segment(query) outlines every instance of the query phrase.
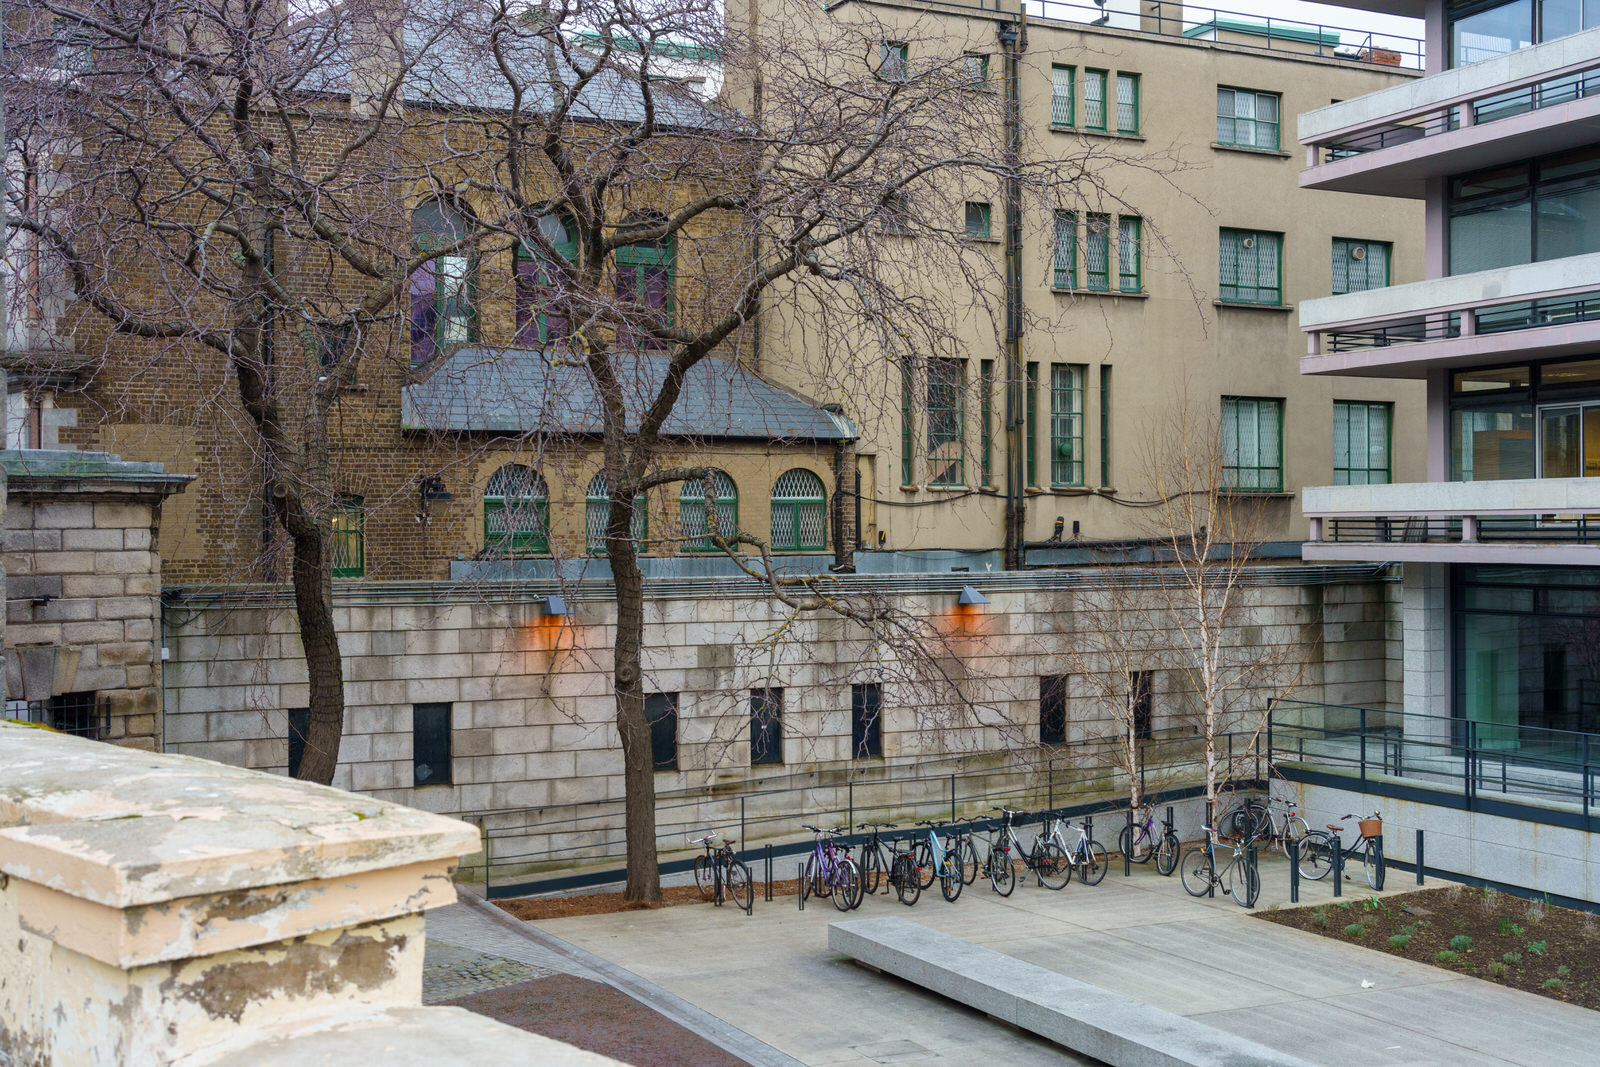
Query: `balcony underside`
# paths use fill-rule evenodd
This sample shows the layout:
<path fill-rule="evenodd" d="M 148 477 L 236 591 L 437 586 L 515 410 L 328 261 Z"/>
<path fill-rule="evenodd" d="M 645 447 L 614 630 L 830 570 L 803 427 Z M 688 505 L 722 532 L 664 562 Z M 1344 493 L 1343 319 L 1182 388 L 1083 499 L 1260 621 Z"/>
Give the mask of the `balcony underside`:
<path fill-rule="evenodd" d="M 1514 360 L 1555 358 L 1590 353 L 1600 346 L 1600 320 L 1462 337 L 1455 337 L 1308 355 L 1300 359 L 1300 373 L 1310 375 L 1334 375 L 1424 380 L 1431 369 L 1460 369 L 1501 364 Z"/>
<path fill-rule="evenodd" d="M 1491 564 L 1554 566 L 1600 566 L 1600 545 L 1586 544 L 1518 543 L 1401 542 L 1308 542 L 1303 545 L 1302 558 L 1307 561 Z"/>

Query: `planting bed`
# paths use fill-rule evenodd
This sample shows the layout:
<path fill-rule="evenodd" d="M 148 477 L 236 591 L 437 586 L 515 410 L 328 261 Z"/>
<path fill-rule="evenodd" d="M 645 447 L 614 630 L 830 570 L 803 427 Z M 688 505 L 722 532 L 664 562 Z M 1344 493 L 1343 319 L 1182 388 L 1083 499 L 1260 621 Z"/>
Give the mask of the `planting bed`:
<path fill-rule="evenodd" d="M 1266 920 L 1593 1009 L 1600 1009 L 1600 917 L 1488 890 L 1454 886 L 1380 898 L 1349 897 L 1335 904 L 1258 913 Z"/>

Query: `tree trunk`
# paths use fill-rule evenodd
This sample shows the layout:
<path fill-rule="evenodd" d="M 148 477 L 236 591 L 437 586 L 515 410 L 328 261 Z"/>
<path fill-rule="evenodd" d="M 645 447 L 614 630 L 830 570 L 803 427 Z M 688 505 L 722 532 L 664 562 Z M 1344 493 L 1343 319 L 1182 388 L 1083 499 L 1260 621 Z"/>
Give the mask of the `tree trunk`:
<path fill-rule="evenodd" d="M 330 785 L 336 769 L 342 734 L 344 712 L 342 666 L 333 614 L 331 570 L 326 556 L 329 546 L 319 527 L 311 535 L 293 536 L 293 584 L 297 616 L 308 674 L 310 715 L 302 756 L 297 772 L 297 778 Z"/>
<path fill-rule="evenodd" d="M 630 530 L 632 511 L 618 503 L 632 500 L 631 494 L 614 493 L 606 544 L 611 565 L 618 612 L 613 671 L 616 717 L 624 761 L 626 872 L 625 900 L 659 902 L 661 891 L 656 844 L 654 764 L 650 727 L 645 714 L 642 675 L 643 617 L 643 580 Z"/>

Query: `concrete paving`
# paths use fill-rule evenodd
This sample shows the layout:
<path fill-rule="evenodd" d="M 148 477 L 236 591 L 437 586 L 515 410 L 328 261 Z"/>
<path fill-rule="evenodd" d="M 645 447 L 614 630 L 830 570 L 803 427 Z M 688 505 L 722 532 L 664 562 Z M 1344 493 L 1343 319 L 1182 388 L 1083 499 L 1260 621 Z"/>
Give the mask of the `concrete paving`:
<path fill-rule="evenodd" d="M 1315 1063 L 1406 1067 L 1523 1064 L 1533 1067 L 1593 1062 L 1600 1039 L 1600 1014 L 1253 918 L 1227 898 L 1191 899 L 1178 881 L 1139 867 L 1126 881 L 1118 865 L 1099 887 L 1072 884 L 1060 893 L 1025 886 L 1000 899 L 980 880 L 952 906 L 934 892 L 910 910 L 880 893 L 851 915 L 902 917 Z M 1024 1064 L 1092 1062 L 907 983 L 861 968 L 827 949 L 827 926 L 844 917 L 826 901 L 812 901 L 799 913 L 793 897 L 757 903 L 753 917 L 705 905 L 552 920 L 529 924 L 678 997 L 739 1031 L 806 1064 L 997 1062 Z M 1287 864 L 1263 860 L 1262 907 L 1287 904 Z M 1331 901 L 1330 885 L 1309 882 L 1302 893 L 1302 905 Z M 1391 876 L 1388 893 L 1415 889 L 1413 880 Z M 1354 903 L 1373 894 L 1362 883 Z"/>

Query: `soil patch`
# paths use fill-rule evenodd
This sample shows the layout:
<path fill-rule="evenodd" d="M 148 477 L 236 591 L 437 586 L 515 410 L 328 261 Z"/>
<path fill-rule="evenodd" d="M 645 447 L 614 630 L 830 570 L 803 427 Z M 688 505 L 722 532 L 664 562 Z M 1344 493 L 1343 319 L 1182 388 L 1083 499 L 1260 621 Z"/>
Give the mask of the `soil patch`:
<path fill-rule="evenodd" d="M 709 902 L 695 886 L 663 886 L 663 901 L 659 904 L 624 900 L 622 892 L 613 892 L 575 896 L 526 898 L 496 901 L 495 904 L 519 920 L 530 921 L 642 910 L 654 910 L 660 907 Z M 793 896 L 798 890 L 797 880 L 773 881 L 774 896 Z M 758 905 L 764 900 L 765 884 L 757 880 L 753 891 Z"/>
<path fill-rule="evenodd" d="M 1600 1009 L 1600 916 L 1534 902 L 1491 890 L 1454 886 L 1380 898 L 1348 898 L 1335 904 L 1258 913 L 1263 919 L 1592 1009 Z"/>

